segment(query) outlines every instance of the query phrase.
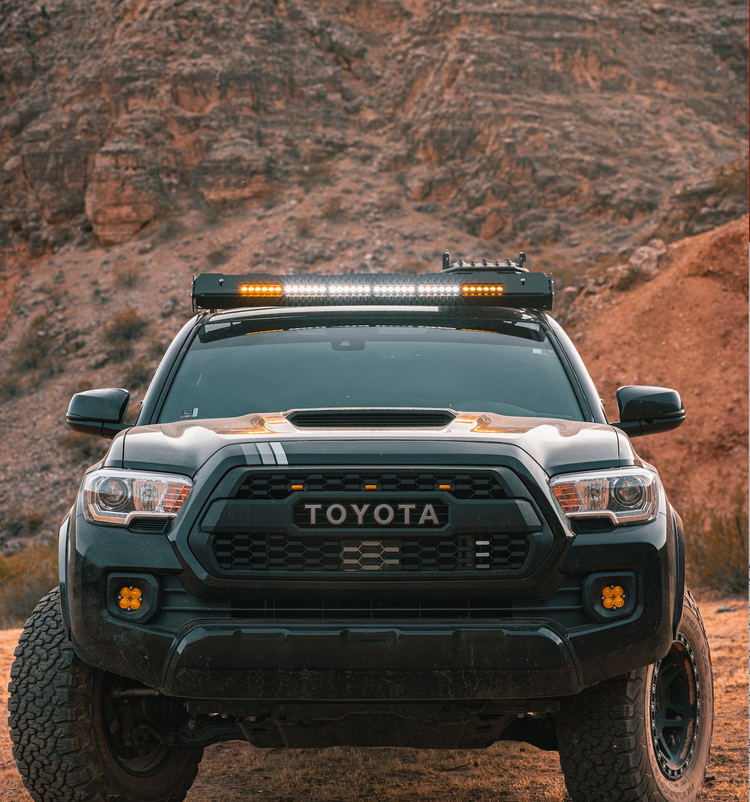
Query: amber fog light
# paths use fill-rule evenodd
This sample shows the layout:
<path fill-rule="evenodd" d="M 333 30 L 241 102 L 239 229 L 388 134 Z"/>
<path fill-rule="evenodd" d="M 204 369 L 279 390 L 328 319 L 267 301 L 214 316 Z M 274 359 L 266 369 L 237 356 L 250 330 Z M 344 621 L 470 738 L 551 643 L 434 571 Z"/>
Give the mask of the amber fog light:
<path fill-rule="evenodd" d="M 635 612 L 638 606 L 637 577 L 634 572 L 619 572 L 615 574 L 608 574 L 600 573 L 588 575 L 583 587 L 584 605 L 588 614 L 595 620 L 602 622 L 631 615 Z"/>
<path fill-rule="evenodd" d="M 114 573 L 107 576 L 106 584 L 107 612 L 116 618 L 136 622 L 143 622 L 149 619 L 158 612 L 160 600 L 160 585 L 156 577 L 146 574 L 136 574 Z"/>
<path fill-rule="evenodd" d="M 143 592 L 137 587 L 129 586 L 120 588 L 117 598 L 119 609 L 131 611 L 136 611 L 140 609 L 143 601 Z"/>
<path fill-rule="evenodd" d="M 625 597 L 625 591 L 621 585 L 603 585 L 601 592 L 601 597 L 600 602 L 606 610 L 614 609 L 618 610 L 624 607 L 626 602 Z"/>

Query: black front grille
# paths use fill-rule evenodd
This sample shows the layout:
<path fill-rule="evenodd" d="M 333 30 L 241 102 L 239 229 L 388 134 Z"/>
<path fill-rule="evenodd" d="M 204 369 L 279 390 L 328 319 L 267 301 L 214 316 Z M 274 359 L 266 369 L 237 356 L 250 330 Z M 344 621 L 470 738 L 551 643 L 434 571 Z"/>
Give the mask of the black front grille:
<path fill-rule="evenodd" d="M 501 500 L 508 497 L 496 475 L 489 473 L 426 472 L 406 471 L 392 472 L 336 471 L 321 473 L 279 471 L 275 472 L 249 472 L 232 498 L 239 500 L 283 500 L 298 490 L 314 493 L 368 492 L 375 490 L 386 493 L 445 492 L 460 500 Z"/>
<path fill-rule="evenodd" d="M 327 537 L 308 536 L 296 537 L 281 533 L 235 533 L 216 533 L 212 539 L 212 550 L 217 563 L 224 571 L 259 572 L 275 571 L 294 572 L 398 572 L 517 571 L 523 568 L 529 552 L 529 540 L 526 534 L 464 534 L 444 536 L 421 533 L 417 535 L 389 535 L 385 538 L 363 535 L 355 538 L 349 534 Z"/>
<path fill-rule="evenodd" d="M 446 427 L 456 418 L 455 414 L 442 410 L 419 409 L 409 410 L 348 409 L 334 409 L 330 410 L 314 410 L 293 412 L 287 416 L 291 423 L 298 428 L 357 428 Z"/>

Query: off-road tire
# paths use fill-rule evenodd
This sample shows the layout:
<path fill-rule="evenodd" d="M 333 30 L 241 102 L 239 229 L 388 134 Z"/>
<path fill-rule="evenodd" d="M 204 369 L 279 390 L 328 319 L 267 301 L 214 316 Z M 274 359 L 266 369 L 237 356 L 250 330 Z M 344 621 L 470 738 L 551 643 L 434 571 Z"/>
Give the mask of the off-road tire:
<path fill-rule="evenodd" d="M 83 663 L 75 654 L 63 626 L 58 589 L 54 589 L 41 600 L 28 620 L 20 637 L 11 671 L 9 721 L 14 756 L 25 786 L 36 802 L 182 802 L 196 776 L 203 751 L 168 750 L 150 772 L 127 772 L 114 756 L 104 735 L 98 701 L 104 673 Z"/>
<path fill-rule="evenodd" d="M 698 608 L 691 594 L 687 591 L 681 625 L 669 655 L 658 663 L 599 684 L 563 701 L 557 720 L 557 728 L 561 765 L 567 788 L 573 802 L 693 802 L 699 797 L 709 756 L 713 722 L 713 683 L 708 642 Z M 672 769 L 660 760 L 654 736 L 663 721 L 656 698 L 660 695 L 660 668 L 662 664 L 680 672 L 679 664 L 686 670 L 685 684 L 689 686 L 690 672 L 694 672 L 698 715 L 692 736 L 689 724 L 685 726 L 686 760 L 678 754 Z M 694 693 L 689 687 L 686 695 Z"/>

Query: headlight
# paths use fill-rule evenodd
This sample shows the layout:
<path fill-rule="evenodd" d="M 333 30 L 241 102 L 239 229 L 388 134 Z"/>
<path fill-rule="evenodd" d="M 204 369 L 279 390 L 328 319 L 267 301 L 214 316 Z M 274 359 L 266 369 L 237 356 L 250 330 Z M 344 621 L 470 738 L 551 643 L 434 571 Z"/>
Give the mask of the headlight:
<path fill-rule="evenodd" d="M 656 475 L 648 470 L 636 468 L 629 468 L 595 472 L 563 475 L 554 478 L 550 483 L 551 490 L 563 512 L 570 518 L 605 516 L 620 524 L 649 521 L 655 517 L 658 507 L 658 484 Z"/>
<path fill-rule="evenodd" d="M 127 526 L 133 517 L 173 517 L 180 511 L 192 488 L 192 480 L 182 476 L 133 471 L 99 470 L 87 475 L 83 486 L 84 501 L 83 510 L 86 521 Z"/>

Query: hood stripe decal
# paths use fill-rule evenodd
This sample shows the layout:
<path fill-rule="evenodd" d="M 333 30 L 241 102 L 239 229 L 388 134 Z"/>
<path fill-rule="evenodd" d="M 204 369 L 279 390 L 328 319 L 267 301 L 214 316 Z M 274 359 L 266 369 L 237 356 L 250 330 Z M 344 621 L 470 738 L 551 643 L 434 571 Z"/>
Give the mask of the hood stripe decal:
<path fill-rule="evenodd" d="M 276 463 L 270 446 L 266 443 L 258 443 L 256 445 L 261 457 L 262 463 L 265 465 L 275 465 Z"/>
<path fill-rule="evenodd" d="M 270 445 L 273 452 L 279 465 L 288 465 L 288 460 L 284 450 L 280 442 L 271 442 Z"/>
<path fill-rule="evenodd" d="M 260 464 L 260 458 L 255 444 L 241 444 L 241 448 L 248 465 L 255 465 Z"/>

